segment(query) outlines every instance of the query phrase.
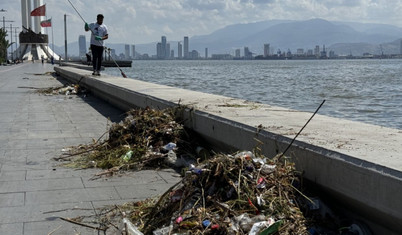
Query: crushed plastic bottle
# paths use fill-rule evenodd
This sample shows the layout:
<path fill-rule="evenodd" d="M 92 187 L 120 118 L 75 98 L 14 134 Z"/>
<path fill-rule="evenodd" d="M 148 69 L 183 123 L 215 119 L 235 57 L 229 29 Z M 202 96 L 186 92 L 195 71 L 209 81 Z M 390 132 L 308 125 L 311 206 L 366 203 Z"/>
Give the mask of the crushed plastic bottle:
<path fill-rule="evenodd" d="M 250 151 L 245 151 L 241 152 L 235 155 L 235 158 L 243 158 L 247 160 L 250 160 L 254 158 L 254 154 Z"/>
<path fill-rule="evenodd" d="M 250 231 L 251 227 L 252 221 L 247 213 L 245 213 L 235 217 L 236 224 L 238 225 L 239 229 L 240 228 L 244 231 Z"/>
<path fill-rule="evenodd" d="M 263 196 L 261 193 L 258 197 L 258 195 L 256 196 L 257 200 L 257 204 L 260 206 L 262 206 L 266 204 L 265 199 L 264 201 Z"/>
<path fill-rule="evenodd" d="M 266 187 L 266 184 L 263 178 L 260 178 L 257 183 L 257 188 L 262 189 Z"/>
<path fill-rule="evenodd" d="M 176 154 L 173 150 L 169 150 L 167 155 L 165 159 L 165 163 L 172 166 L 176 166 L 179 165 L 180 161 L 178 163 L 178 159 Z"/>
<path fill-rule="evenodd" d="M 139 231 L 137 227 L 132 224 L 129 220 L 130 219 L 124 218 L 123 219 L 123 225 L 124 229 L 123 229 L 126 233 L 128 235 L 145 235 L 140 231 Z"/>
<path fill-rule="evenodd" d="M 205 228 L 209 226 L 210 226 L 211 222 L 208 220 L 204 220 L 202 223 L 203 227 Z"/>
<path fill-rule="evenodd" d="M 275 223 L 275 220 L 272 218 L 270 218 L 266 221 L 262 221 L 254 223 L 249 233 L 249 235 L 256 235 L 261 233 L 262 229 L 268 228 Z"/>
<path fill-rule="evenodd" d="M 153 235 L 166 235 L 171 234 L 172 230 L 173 232 L 173 227 L 171 224 L 170 226 L 164 227 L 153 231 Z"/>
<path fill-rule="evenodd" d="M 262 165 L 260 169 L 261 169 L 261 173 L 266 174 L 268 174 L 274 172 L 276 169 L 276 165 L 267 164 L 263 164 L 265 165 Z"/>
<path fill-rule="evenodd" d="M 196 174 L 201 174 L 202 173 L 202 169 L 201 168 L 197 168 L 192 164 L 190 164 L 190 171 Z"/>
<path fill-rule="evenodd" d="M 176 149 L 177 145 L 174 143 L 171 142 L 169 143 L 162 148 L 167 151 L 168 151 Z"/>
<path fill-rule="evenodd" d="M 257 158 L 253 158 L 253 162 L 255 163 L 259 163 L 260 165 L 264 165 L 266 163 L 266 159 Z"/>
<path fill-rule="evenodd" d="M 131 159 L 133 152 L 132 150 L 129 150 L 127 153 L 122 156 L 122 159 L 126 162 L 127 162 Z"/>

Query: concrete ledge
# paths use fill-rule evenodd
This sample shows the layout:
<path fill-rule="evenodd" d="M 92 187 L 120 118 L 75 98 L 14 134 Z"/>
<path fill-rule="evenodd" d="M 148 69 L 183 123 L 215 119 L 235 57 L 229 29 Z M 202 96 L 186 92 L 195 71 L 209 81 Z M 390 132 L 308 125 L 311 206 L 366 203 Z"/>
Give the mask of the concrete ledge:
<path fill-rule="evenodd" d="M 317 114 L 312 121 L 294 143 L 287 154 L 292 157 L 299 171 L 303 171 L 306 179 L 315 183 L 339 199 L 355 212 L 362 215 L 370 221 L 380 224 L 382 228 L 372 228 L 376 234 L 382 234 L 387 228 L 387 234 L 400 234 L 402 230 L 402 156 L 401 152 L 402 142 L 402 130 L 394 129 L 328 117 Z M 187 121 L 186 125 L 202 135 L 217 146 L 241 150 L 254 148 L 257 144 L 255 138 L 264 143 L 261 147 L 264 154 L 268 157 L 272 157 L 285 150 L 292 139 L 312 114 L 283 108 L 215 95 L 208 94 L 118 77 L 104 76 L 98 77 L 90 76 L 90 72 L 74 68 L 64 67 L 55 67 L 56 72 L 67 79 L 85 86 L 96 95 L 122 109 L 126 110 L 137 107 L 145 107 L 164 108 L 181 104 L 189 108 L 182 112 Z"/>
<path fill-rule="evenodd" d="M 89 65 L 89 66 L 85 64 L 79 63 L 67 62 L 63 62 L 62 60 L 61 65 L 62 66 L 68 66 L 81 69 L 84 70 L 94 71 L 93 70 L 93 69 L 92 65 Z M 104 66 L 101 66 L 101 70 L 104 70 L 105 69 Z"/>

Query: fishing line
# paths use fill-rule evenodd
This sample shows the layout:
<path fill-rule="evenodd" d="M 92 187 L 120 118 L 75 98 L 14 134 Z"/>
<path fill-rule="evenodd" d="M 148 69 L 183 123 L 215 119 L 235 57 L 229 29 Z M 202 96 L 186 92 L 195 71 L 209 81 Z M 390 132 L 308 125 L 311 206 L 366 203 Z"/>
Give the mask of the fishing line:
<path fill-rule="evenodd" d="M 125 74 L 119 66 L 118 64 L 110 54 L 110 51 L 109 54 L 109 58 L 111 58 L 120 71 L 122 76 L 125 78 L 127 78 L 126 74 Z M 68 1 L 79 16 L 85 24 L 86 23 L 87 23 L 84 18 L 83 18 L 79 12 L 75 7 L 70 0 L 68 0 Z M 89 28 L 91 32 L 93 35 L 94 36 L 96 35 L 91 28 Z M 104 46 L 105 51 L 106 53 L 107 49 Z M 97 43 L 101 44 L 99 45 L 103 47 L 100 42 Z"/>
<path fill-rule="evenodd" d="M 86 22 L 84 19 L 75 7 L 71 2 L 70 0 L 67 1 L 71 4 L 71 5 L 73 8 L 84 22 L 85 24 Z"/>

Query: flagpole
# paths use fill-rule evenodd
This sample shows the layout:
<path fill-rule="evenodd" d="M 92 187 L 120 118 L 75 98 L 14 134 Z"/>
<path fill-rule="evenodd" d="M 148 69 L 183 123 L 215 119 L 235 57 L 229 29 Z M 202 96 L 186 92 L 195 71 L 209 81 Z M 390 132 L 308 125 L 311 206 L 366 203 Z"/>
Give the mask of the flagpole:
<path fill-rule="evenodd" d="M 46 33 L 48 36 L 48 30 L 46 26 Z M 47 15 L 45 16 L 46 18 L 46 22 L 48 20 Z M 41 25 L 41 27 L 42 27 L 42 26 Z"/>
<path fill-rule="evenodd" d="M 54 42 L 53 29 L 53 25 L 51 25 L 52 31 L 52 49 L 53 59 L 54 57 Z"/>
<path fill-rule="evenodd" d="M 47 11 L 45 14 L 45 20 L 47 21 L 48 20 L 47 15 Z M 48 35 L 48 30 L 46 26 L 46 35 Z M 48 46 L 47 50 L 48 52 L 49 47 L 47 43 L 47 48 Z M 43 29 L 42 25 L 41 26 Z M 49 44 L 49 41 L 48 42 Z M 48 57 L 48 59 L 49 59 L 49 58 Z"/>

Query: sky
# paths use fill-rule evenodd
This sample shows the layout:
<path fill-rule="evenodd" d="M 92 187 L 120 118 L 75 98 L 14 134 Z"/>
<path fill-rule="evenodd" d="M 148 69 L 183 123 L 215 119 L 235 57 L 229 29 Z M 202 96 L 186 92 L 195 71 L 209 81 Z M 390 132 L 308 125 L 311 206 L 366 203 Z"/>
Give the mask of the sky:
<path fill-rule="evenodd" d="M 168 41 L 182 41 L 184 36 L 207 35 L 228 25 L 243 23 L 249 23 L 275 19 L 292 20 L 307 20 L 315 18 L 320 18 L 331 21 L 345 21 L 367 23 L 378 23 L 389 24 L 402 27 L 402 0 L 84 0 L 70 0 L 87 23 L 96 22 L 96 14 L 101 13 L 105 16 L 104 23 L 108 28 L 109 38 L 107 42 L 114 43 L 137 44 L 148 43 L 160 41 L 162 35 L 166 36 Z M 47 18 L 52 18 L 54 41 L 55 45 L 64 46 L 64 14 L 67 14 L 67 42 L 77 41 L 79 35 L 91 35 L 84 32 L 84 23 L 67 0 L 42 0 L 47 9 Z M 11 25 L 19 27 L 17 31 L 21 30 L 21 0 L 0 0 L 0 8 L 8 12 L 0 12 L 0 20 L 11 20 L 15 22 L 6 22 L 7 27 Z M 52 28 L 47 28 L 47 33 L 51 42 Z"/>

